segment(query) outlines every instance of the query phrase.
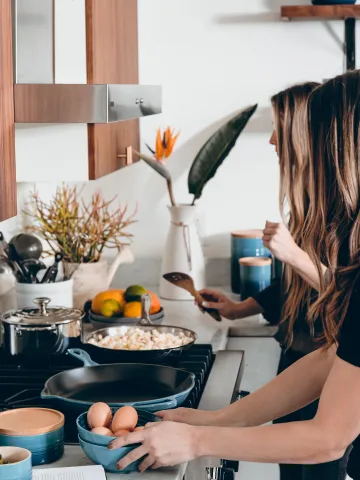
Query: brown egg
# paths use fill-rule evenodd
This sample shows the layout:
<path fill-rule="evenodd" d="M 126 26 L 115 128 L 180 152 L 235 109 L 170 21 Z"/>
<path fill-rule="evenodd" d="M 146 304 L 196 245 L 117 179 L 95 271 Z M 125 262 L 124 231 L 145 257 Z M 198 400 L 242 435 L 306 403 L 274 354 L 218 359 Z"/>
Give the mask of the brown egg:
<path fill-rule="evenodd" d="M 97 427 L 109 427 L 111 423 L 112 419 L 112 413 L 110 407 L 104 403 L 100 402 L 92 405 L 89 410 L 87 416 L 87 421 L 90 429 Z"/>
<path fill-rule="evenodd" d="M 127 430 L 121 429 L 119 430 L 115 432 L 114 431 L 114 436 L 119 437 L 129 434 L 129 431 Z"/>
<path fill-rule="evenodd" d="M 138 426 L 140 427 L 136 427 L 134 430 L 134 432 L 141 431 L 145 429 L 145 427 L 143 426 Z"/>
<path fill-rule="evenodd" d="M 114 436 L 114 433 L 113 435 L 112 431 L 105 427 L 95 427 L 95 428 L 91 430 L 91 432 L 99 435 L 108 436 Z"/>
<path fill-rule="evenodd" d="M 126 406 L 119 409 L 114 415 L 111 429 L 115 432 L 119 430 L 125 430 L 132 431 L 137 424 L 138 420 L 138 415 L 136 411 L 132 406 Z"/>

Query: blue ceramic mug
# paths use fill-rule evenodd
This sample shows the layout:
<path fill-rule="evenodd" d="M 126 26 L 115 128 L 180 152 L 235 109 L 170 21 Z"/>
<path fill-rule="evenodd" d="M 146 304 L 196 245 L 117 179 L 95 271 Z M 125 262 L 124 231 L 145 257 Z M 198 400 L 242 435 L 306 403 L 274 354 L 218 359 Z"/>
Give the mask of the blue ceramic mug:
<path fill-rule="evenodd" d="M 1 480 L 32 480 L 32 456 L 30 451 L 22 448 L 16 447 L 0 447 L 0 454 L 3 460 L 8 463 L 0 465 L 0 476 Z"/>
<path fill-rule="evenodd" d="M 262 240 L 263 232 L 262 230 L 244 230 L 242 231 L 235 231 L 231 233 L 231 285 L 233 293 L 240 294 L 240 283 L 241 275 L 239 265 L 239 259 L 245 257 L 271 257 L 270 251 L 264 247 Z"/>
<path fill-rule="evenodd" d="M 272 262 L 271 258 L 253 257 L 247 257 L 239 259 L 241 280 L 240 287 L 240 295 L 242 301 L 250 297 L 263 290 L 270 285 L 272 276 Z"/>

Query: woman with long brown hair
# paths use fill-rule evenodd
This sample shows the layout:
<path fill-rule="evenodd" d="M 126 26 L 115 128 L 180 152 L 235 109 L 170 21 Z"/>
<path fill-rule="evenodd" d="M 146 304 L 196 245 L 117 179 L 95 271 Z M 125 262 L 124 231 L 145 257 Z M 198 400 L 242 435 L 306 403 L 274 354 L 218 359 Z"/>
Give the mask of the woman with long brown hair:
<path fill-rule="evenodd" d="M 304 124 L 307 117 L 307 103 L 310 93 L 321 84 L 310 82 L 291 87 L 273 96 L 271 100 L 273 109 L 274 129 L 270 142 L 275 148 L 279 157 L 280 177 L 280 206 L 283 218 L 289 229 L 282 224 L 268 222 L 264 231 L 264 243 L 285 266 L 282 280 L 275 280 L 272 285 L 257 295 L 242 302 L 234 302 L 219 291 L 207 290 L 202 291 L 214 299 L 205 306 L 218 309 L 223 316 L 232 319 L 238 319 L 248 315 L 262 313 L 269 322 L 279 326 L 276 337 L 283 349 L 278 370 L 279 374 L 302 357 L 317 348 L 314 335 L 321 332 L 321 321 L 307 322 L 308 306 L 315 297 L 319 288 L 319 277 L 315 266 L 302 248 L 302 234 L 309 203 L 307 187 L 309 152 L 308 142 L 304 130 Z M 280 464 L 280 480 L 317 480 L 322 477 L 331 480 L 341 480 L 346 478 L 347 454 L 341 460 L 317 465 L 298 465 Z M 279 423 L 312 419 L 316 414 L 318 401 L 275 421 Z M 167 417 L 176 419 L 180 411 L 167 415 Z M 287 209 L 291 217 L 285 213 Z"/>
<path fill-rule="evenodd" d="M 119 462 L 119 469 L 144 456 L 140 470 L 181 463 L 203 456 L 258 462 L 315 464 L 340 459 L 347 448 L 360 434 L 360 349 L 358 345 L 360 334 L 360 139 L 360 72 L 354 71 L 335 78 L 314 90 L 309 100 L 309 125 L 310 155 L 307 187 L 309 202 L 301 244 L 317 268 L 320 284 L 320 295 L 311 307 L 310 319 L 321 317 L 323 329 L 318 339 L 322 344 L 321 348 L 304 357 L 256 392 L 226 408 L 208 415 L 207 427 L 165 421 L 116 440 L 110 449 L 136 443 L 142 444 Z M 313 420 L 270 425 L 264 424 L 300 408 L 320 397 L 319 407 Z M 328 269 L 328 276 L 324 277 L 321 262 L 322 257 Z M 358 472 L 349 472 L 353 479 L 359 479 Z"/>

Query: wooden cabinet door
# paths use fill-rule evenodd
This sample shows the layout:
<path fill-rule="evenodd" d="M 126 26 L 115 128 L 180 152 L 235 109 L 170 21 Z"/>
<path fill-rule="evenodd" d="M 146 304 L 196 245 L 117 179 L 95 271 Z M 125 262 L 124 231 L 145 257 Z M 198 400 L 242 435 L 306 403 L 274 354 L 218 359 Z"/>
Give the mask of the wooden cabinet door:
<path fill-rule="evenodd" d="M 13 67 L 12 44 L 11 0 L 1 0 L 0 5 L 0 221 L 10 218 L 17 215 L 16 194 L 15 150 L 14 115 L 13 84 Z"/>
<path fill-rule="evenodd" d="M 87 77 L 88 83 L 95 84 L 103 83 L 114 84 L 138 84 L 138 33 L 137 0 L 86 0 L 87 60 Z M 139 151 L 139 120 L 128 121 L 110 124 L 92 124 L 88 126 L 89 160 L 89 179 L 93 180 L 113 172 L 126 165 L 125 159 L 118 158 L 118 154 L 124 154 L 126 147 L 132 146 Z"/>

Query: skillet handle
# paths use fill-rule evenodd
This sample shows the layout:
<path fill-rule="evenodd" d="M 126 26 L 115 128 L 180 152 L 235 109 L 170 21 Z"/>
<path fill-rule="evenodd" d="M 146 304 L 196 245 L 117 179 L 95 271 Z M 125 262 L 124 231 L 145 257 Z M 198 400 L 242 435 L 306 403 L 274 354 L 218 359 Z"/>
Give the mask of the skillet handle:
<path fill-rule="evenodd" d="M 52 395 L 48 390 L 46 386 L 42 391 L 40 395 L 42 399 L 47 399 L 45 400 L 52 399 L 56 399 L 60 398 L 56 395 Z"/>
<path fill-rule="evenodd" d="M 73 357 L 78 359 L 79 360 L 83 363 L 85 367 L 94 366 L 98 366 L 99 364 L 93 361 L 89 355 L 88 353 L 81 349 L 75 348 L 77 349 L 68 349 L 68 353 Z"/>

